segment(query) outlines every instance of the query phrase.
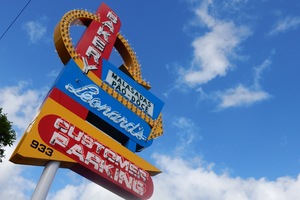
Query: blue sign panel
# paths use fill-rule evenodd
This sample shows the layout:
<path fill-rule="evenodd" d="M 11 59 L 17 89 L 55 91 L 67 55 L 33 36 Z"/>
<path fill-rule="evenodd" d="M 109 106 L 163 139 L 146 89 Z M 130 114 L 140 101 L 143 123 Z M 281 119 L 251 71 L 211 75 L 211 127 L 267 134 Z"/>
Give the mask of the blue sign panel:
<path fill-rule="evenodd" d="M 149 91 L 140 85 L 131 78 L 124 73 L 109 62 L 103 59 L 102 74 L 101 79 L 107 83 L 122 95 L 128 99 L 135 105 L 154 120 L 156 120 L 161 112 L 164 104 L 163 102 Z"/>
<path fill-rule="evenodd" d="M 77 65 L 76 65 L 72 59 L 65 67 L 54 85 L 56 87 L 91 112 L 94 119 L 93 121 L 100 121 L 100 126 L 107 127 L 106 123 L 110 125 L 114 129 L 106 129 L 110 131 L 116 131 L 127 136 L 129 139 L 127 146 L 130 150 L 135 151 L 151 145 L 153 140 L 147 140 L 152 128 L 142 119 L 97 85 L 83 73 Z M 139 146 L 133 145 L 135 143 Z"/>

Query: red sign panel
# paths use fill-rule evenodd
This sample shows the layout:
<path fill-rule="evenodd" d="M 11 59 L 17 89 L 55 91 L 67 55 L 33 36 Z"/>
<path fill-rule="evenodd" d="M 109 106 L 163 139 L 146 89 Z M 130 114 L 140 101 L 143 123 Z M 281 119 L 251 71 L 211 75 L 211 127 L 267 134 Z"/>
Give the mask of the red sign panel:
<path fill-rule="evenodd" d="M 96 74 L 97 77 L 101 78 L 101 73 L 102 59 L 108 59 L 114 46 L 115 41 L 121 25 L 120 19 L 118 17 L 107 5 L 103 3 L 96 12 L 100 17 L 100 22 L 93 20 L 83 35 L 77 46 L 77 53 L 80 55 L 88 58 L 87 61 L 90 66 L 94 65 L 98 68 L 91 71 Z"/>
<path fill-rule="evenodd" d="M 57 150 L 76 161 L 90 170 L 95 174 L 99 175 L 103 178 L 108 179 L 107 183 L 111 182 L 126 191 L 140 198 L 145 199 L 150 198 L 153 192 L 153 183 L 149 173 L 115 152 L 111 149 L 101 143 L 101 142 L 90 136 L 91 134 L 85 132 L 64 119 L 56 115 L 46 115 L 39 123 L 38 130 L 41 137 L 46 144 L 53 147 Z"/>

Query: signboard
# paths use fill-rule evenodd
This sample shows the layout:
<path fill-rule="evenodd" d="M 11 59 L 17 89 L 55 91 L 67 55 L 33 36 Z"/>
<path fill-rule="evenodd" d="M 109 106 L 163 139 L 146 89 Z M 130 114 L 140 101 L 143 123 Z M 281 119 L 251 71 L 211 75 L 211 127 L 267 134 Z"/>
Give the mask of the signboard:
<path fill-rule="evenodd" d="M 71 60 L 66 66 L 54 86 L 70 97 L 89 111 L 85 117 L 87 121 L 100 129 L 106 124 L 107 134 L 112 136 L 115 139 L 125 145 L 127 144 L 128 140 L 134 141 L 140 148 L 144 148 L 148 147 L 152 144 L 152 140 L 147 140 L 151 132 L 151 126 L 127 107 L 120 103 L 119 101 L 109 94 L 99 86 L 95 84 L 79 69 L 75 63 Z M 131 149 L 133 152 L 140 150 L 135 148 Z M 107 65 L 110 63 L 106 62 L 103 64 Z"/>
<path fill-rule="evenodd" d="M 137 83 L 131 78 L 105 60 L 104 60 L 103 64 L 102 79 L 103 80 L 116 91 L 126 98 L 131 102 L 138 108 L 143 112 L 154 120 L 158 119 L 158 118 L 163 107 L 164 103 L 159 99 L 142 86 Z"/>
<path fill-rule="evenodd" d="M 153 143 L 153 139 L 163 134 L 161 112 L 164 103 L 149 91 L 150 85 L 142 79 L 139 64 L 127 41 L 120 35 L 119 31 L 121 24 L 119 17 L 107 5 L 102 4 L 95 14 L 84 11 L 77 10 L 67 13 L 55 29 L 54 39 L 58 54 L 65 66 L 50 90 L 37 115 L 26 131 L 10 159 L 13 163 L 43 166 L 49 161 L 60 161 L 60 167 L 68 168 L 124 198 L 137 199 L 149 199 L 153 193 L 153 183 L 151 177 L 159 173 L 159 169 L 140 157 L 136 153 L 148 147 Z M 71 25 L 78 23 L 88 27 L 75 49 L 70 41 L 69 30 Z M 119 51 L 124 62 L 120 68 L 115 67 L 108 60 L 113 47 Z"/>

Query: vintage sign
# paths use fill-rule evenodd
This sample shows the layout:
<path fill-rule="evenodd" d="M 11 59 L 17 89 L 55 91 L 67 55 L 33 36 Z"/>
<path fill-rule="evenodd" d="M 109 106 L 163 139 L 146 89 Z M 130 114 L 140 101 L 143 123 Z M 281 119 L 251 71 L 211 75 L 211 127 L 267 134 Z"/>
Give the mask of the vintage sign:
<path fill-rule="evenodd" d="M 29 126 L 12 156 L 10 160 L 15 163 L 22 164 L 37 165 L 41 166 L 50 160 L 61 161 L 61 167 L 70 169 L 92 181 L 108 189 L 125 198 L 134 199 L 148 199 L 153 191 L 153 185 L 151 176 L 158 174 L 160 170 L 132 152 L 106 134 L 84 120 L 82 118 L 88 111 L 79 107 L 77 103 L 70 98 L 66 98 L 66 96 L 55 87 L 50 93 L 37 117 L 31 125 Z M 139 193 L 141 189 L 134 191 L 135 183 L 140 184 L 141 178 L 137 179 L 133 174 L 132 170 L 136 170 L 149 175 L 147 181 L 143 183 L 143 188 L 149 192 Z M 116 185 L 117 176 L 116 173 L 122 172 L 126 173 L 123 182 L 118 180 L 121 184 Z M 57 100 L 63 101 L 71 109 L 78 108 L 76 115 L 64 106 L 57 102 Z M 86 160 L 88 151 L 90 152 L 88 158 L 94 154 L 93 161 L 87 162 Z M 98 159 L 101 159 L 98 170 L 95 170 Z M 112 163 L 113 159 L 123 163 Z M 114 176 L 107 176 L 106 172 L 114 174 Z M 82 152 L 78 151 L 76 153 L 76 148 L 81 148 Z M 103 156 L 105 148 L 108 156 Z M 69 141 L 64 140 L 64 136 L 68 137 Z M 75 150 L 70 154 L 70 149 Z M 62 124 L 56 124 L 59 120 Z M 84 158 L 84 162 L 79 161 Z M 101 171 L 101 166 L 104 170 L 105 171 Z M 66 145 L 64 149 L 63 144 Z"/>
<path fill-rule="evenodd" d="M 151 177 L 157 174 L 161 171 L 135 153 L 152 145 L 154 138 L 159 137 L 163 132 L 161 111 L 164 103 L 149 91 L 150 85 L 141 78 L 140 66 L 135 55 L 124 37 L 119 33 L 121 22 L 116 13 L 103 3 L 95 14 L 79 10 L 74 10 L 65 14 L 55 29 L 54 39 L 57 52 L 65 66 L 50 90 L 37 115 L 26 131 L 10 160 L 15 163 L 44 166 L 48 161 L 59 161 L 61 167 L 68 168 L 124 198 L 135 199 L 149 199 L 153 192 L 153 183 Z M 70 26 L 77 24 L 83 25 L 87 27 L 76 47 L 72 44 L 70 36 Z M 111 64 L 108 60 L 113 47 L 119 52 L 124 62 L 120 68 Z"/>
<path fill-rule="evenodd" d="M 105 129 L 109 129 L 104 131 L 118 141 L 126 146 L 127 144 L 136 143 L 136 145 L 133 144 L 128 148 L 134 152 L 139 151 L 144 148 L 149 147 L 152 143 L 154 139 L 148 139 L 151 132 L 151 126 L 139 116 L 135 114 L 132 110 L 122 104 L 111 95 L 93 82 L 78 68 L 74 61 L 70 60 L 60 75 L 54 86 L 77 102 L 81 106 L 85 107 L 90 112 L 83 118 L 98 128 L 103 130 L 104 124 L 106 124 Z M 103 66 L 107 66 L 108 62 L 105 62 Z M 113 91 L 117 96 L 117 91 Z"/>

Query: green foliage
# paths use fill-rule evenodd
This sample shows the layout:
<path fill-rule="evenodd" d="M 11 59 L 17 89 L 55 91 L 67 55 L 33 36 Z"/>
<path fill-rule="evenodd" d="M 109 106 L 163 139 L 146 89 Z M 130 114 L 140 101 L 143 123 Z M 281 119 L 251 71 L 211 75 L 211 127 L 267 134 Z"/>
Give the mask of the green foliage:
<path fill-rule="evenodd" d="M 13 145 L 16 139 L 16 134 L 14 130 L 12 128 L 12 123 L 9 121 L 8 120 L 6 114 L 3 114 L 2 112 L 2 108 L 0 108 L 0 162 L 2 162 L 2 158 L 5 157 L 4 152 L 5 152 L 4 147 Z"/>

